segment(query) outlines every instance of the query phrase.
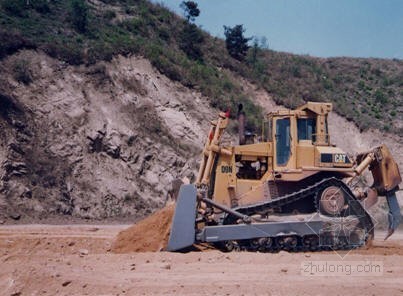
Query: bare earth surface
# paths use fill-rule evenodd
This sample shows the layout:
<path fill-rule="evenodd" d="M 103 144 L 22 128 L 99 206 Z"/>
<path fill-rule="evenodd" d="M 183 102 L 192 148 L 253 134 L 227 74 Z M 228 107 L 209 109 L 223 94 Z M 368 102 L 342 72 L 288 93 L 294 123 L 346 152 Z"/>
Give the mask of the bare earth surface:
<path fill-rule="evenodd" d="M 386 242 L 382 241 L 380 232 L 370 249 L 355 250 L 346 255 L 343 260 L 335 252 L 297 253 L 223 253 L 216 250 L 183 254 L 160 252 L 117 254 L 110 252 L 117 234 L 129 225 L 2 225 L 0 229 L 0 295 L 7 295 L 215 295 L 325 295 L 403 295 L 403 233 L 398 233 Z M 368 264 L 380 263 L 383 267 L 382 273 L 377 270 L 367 273 L 344 275 L 328 273 L 324 276 L 318 276 L 316 270 L 307 274 L 302 270 L 308 264 L 320 266 L 318 261 L 335 262 L 341 266 L 354 265 L 359 261 Z"/>

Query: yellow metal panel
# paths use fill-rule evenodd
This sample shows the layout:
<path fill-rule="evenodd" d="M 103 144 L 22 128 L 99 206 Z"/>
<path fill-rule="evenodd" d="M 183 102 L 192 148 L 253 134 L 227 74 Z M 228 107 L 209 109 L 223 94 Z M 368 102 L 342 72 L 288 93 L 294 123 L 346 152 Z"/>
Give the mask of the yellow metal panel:
<path fill-rule="evenodd" d="M 236 174 L 236 169 L 234 164 L 230 156 L 220 155 L 215 172 L 214 196 L 214 200 L 227 206 L 231 206 L 230 194 L 229 193 L 229 188 L 235 184 Z"/>
<path fill-rule="evenodd" d="M 314 171 L 294 170 L 288 170 L 290 171 L 285 170 L 283 171 L 279 171 L 278 170 L 276 179 L 278 180 L 285 181 L 299 181 L 304 179 L 308 177 L 317 173 L 319 171 Z"/>
<path fill-rule="evenodd" d="M 331 112 L 332 110 L 332 104 L 330 103 L 311 102 L 309 102 L 305 103 L 307 104 L 301 106 L 296 109 L 299 110 L 309 110 L 317 114 L 321 115 L 325 115 Z"/>
<path fill-rule="evenodd" d="M 345 152 L 341 149 L 337 147 L 327 146 L 317 146 L 316 149 L 319 153 L 324 153 L 337 154 L 335 153 L 341 154 L 345 154 Z"/>
<path fill-rule="evenodd" d="M 237 183 L 237 187 L 236 198 L 238 202 L 239 205 L 242 205 L 253 204 L 264 200 L 264 193 L 265 189 L 264 186 L 267 186 L 267 182 L 263 183 L 259 180 L 238 179 Z"/>
<path fill-rule="evenodd" d="M 300 168 L 304 166 L 314 166 L 315 164 L 315 148 L 311 143 L 311 141 L 300 141 L 298 146 L 297 147 L 297 168 Z"/>
<path fill-rule="evenodd" d="M 268 156 L 272 155 L 272 143 L 270 142 L 262 142 L 264 143 L 259 143 L 247 145 L 243 145 L 235 146 L 234 149 L 234 153 L 238 155 L 260 156 Z"/>

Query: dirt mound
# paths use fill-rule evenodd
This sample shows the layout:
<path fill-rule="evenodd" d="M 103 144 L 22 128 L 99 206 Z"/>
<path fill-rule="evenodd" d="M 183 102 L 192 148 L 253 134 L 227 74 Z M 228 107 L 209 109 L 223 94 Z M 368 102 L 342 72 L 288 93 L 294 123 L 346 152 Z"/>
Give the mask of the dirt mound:
<path fill-rule="evenodd" d="M 117 253 L 146 252 L 155 252 L 163 250 L 166 248 L 170 232 L 171 223 L 174 213 L 175 205 L 171 204 L 144 219 L 127 229 L 120 232 L 117 236 L 112 247 L 112 252 Z"/>

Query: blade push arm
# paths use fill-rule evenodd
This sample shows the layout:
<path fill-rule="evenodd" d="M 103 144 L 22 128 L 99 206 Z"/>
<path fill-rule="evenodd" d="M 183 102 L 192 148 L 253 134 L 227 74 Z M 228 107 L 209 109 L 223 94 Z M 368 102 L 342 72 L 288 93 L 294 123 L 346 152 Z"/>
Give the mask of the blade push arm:
<path fill-rule="evenodd" d="M 220 147 L 220 143 L 221 137 L 224 131 L 228 124 L 228 118 L 226 113 L 221 112 L 217 121 L 212 121 L 210 131 L 203 150 L 202 154 L 202 158 L 198 174 L 196 181 L 196 186 L 204 185 L 208 185 L 210 178 L 213 165 L 216 155 L 220 153 L 230 155 L 233 153 L 225 148 Z"/>

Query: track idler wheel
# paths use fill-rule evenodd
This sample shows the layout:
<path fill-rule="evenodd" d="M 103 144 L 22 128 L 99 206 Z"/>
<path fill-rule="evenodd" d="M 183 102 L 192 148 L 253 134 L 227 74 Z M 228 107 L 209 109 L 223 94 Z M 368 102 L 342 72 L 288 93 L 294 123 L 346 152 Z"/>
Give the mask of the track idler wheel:
<path fill-rule="evenodd" d="M 346 202 L 343 190 L 341 188 L 334 186 L 329 186 L 322 191 L 319 196 L 318 200 L 320 213 L 327 215 L 334 216 L 340 215 L 342 211 L 346 208 Z"/>

